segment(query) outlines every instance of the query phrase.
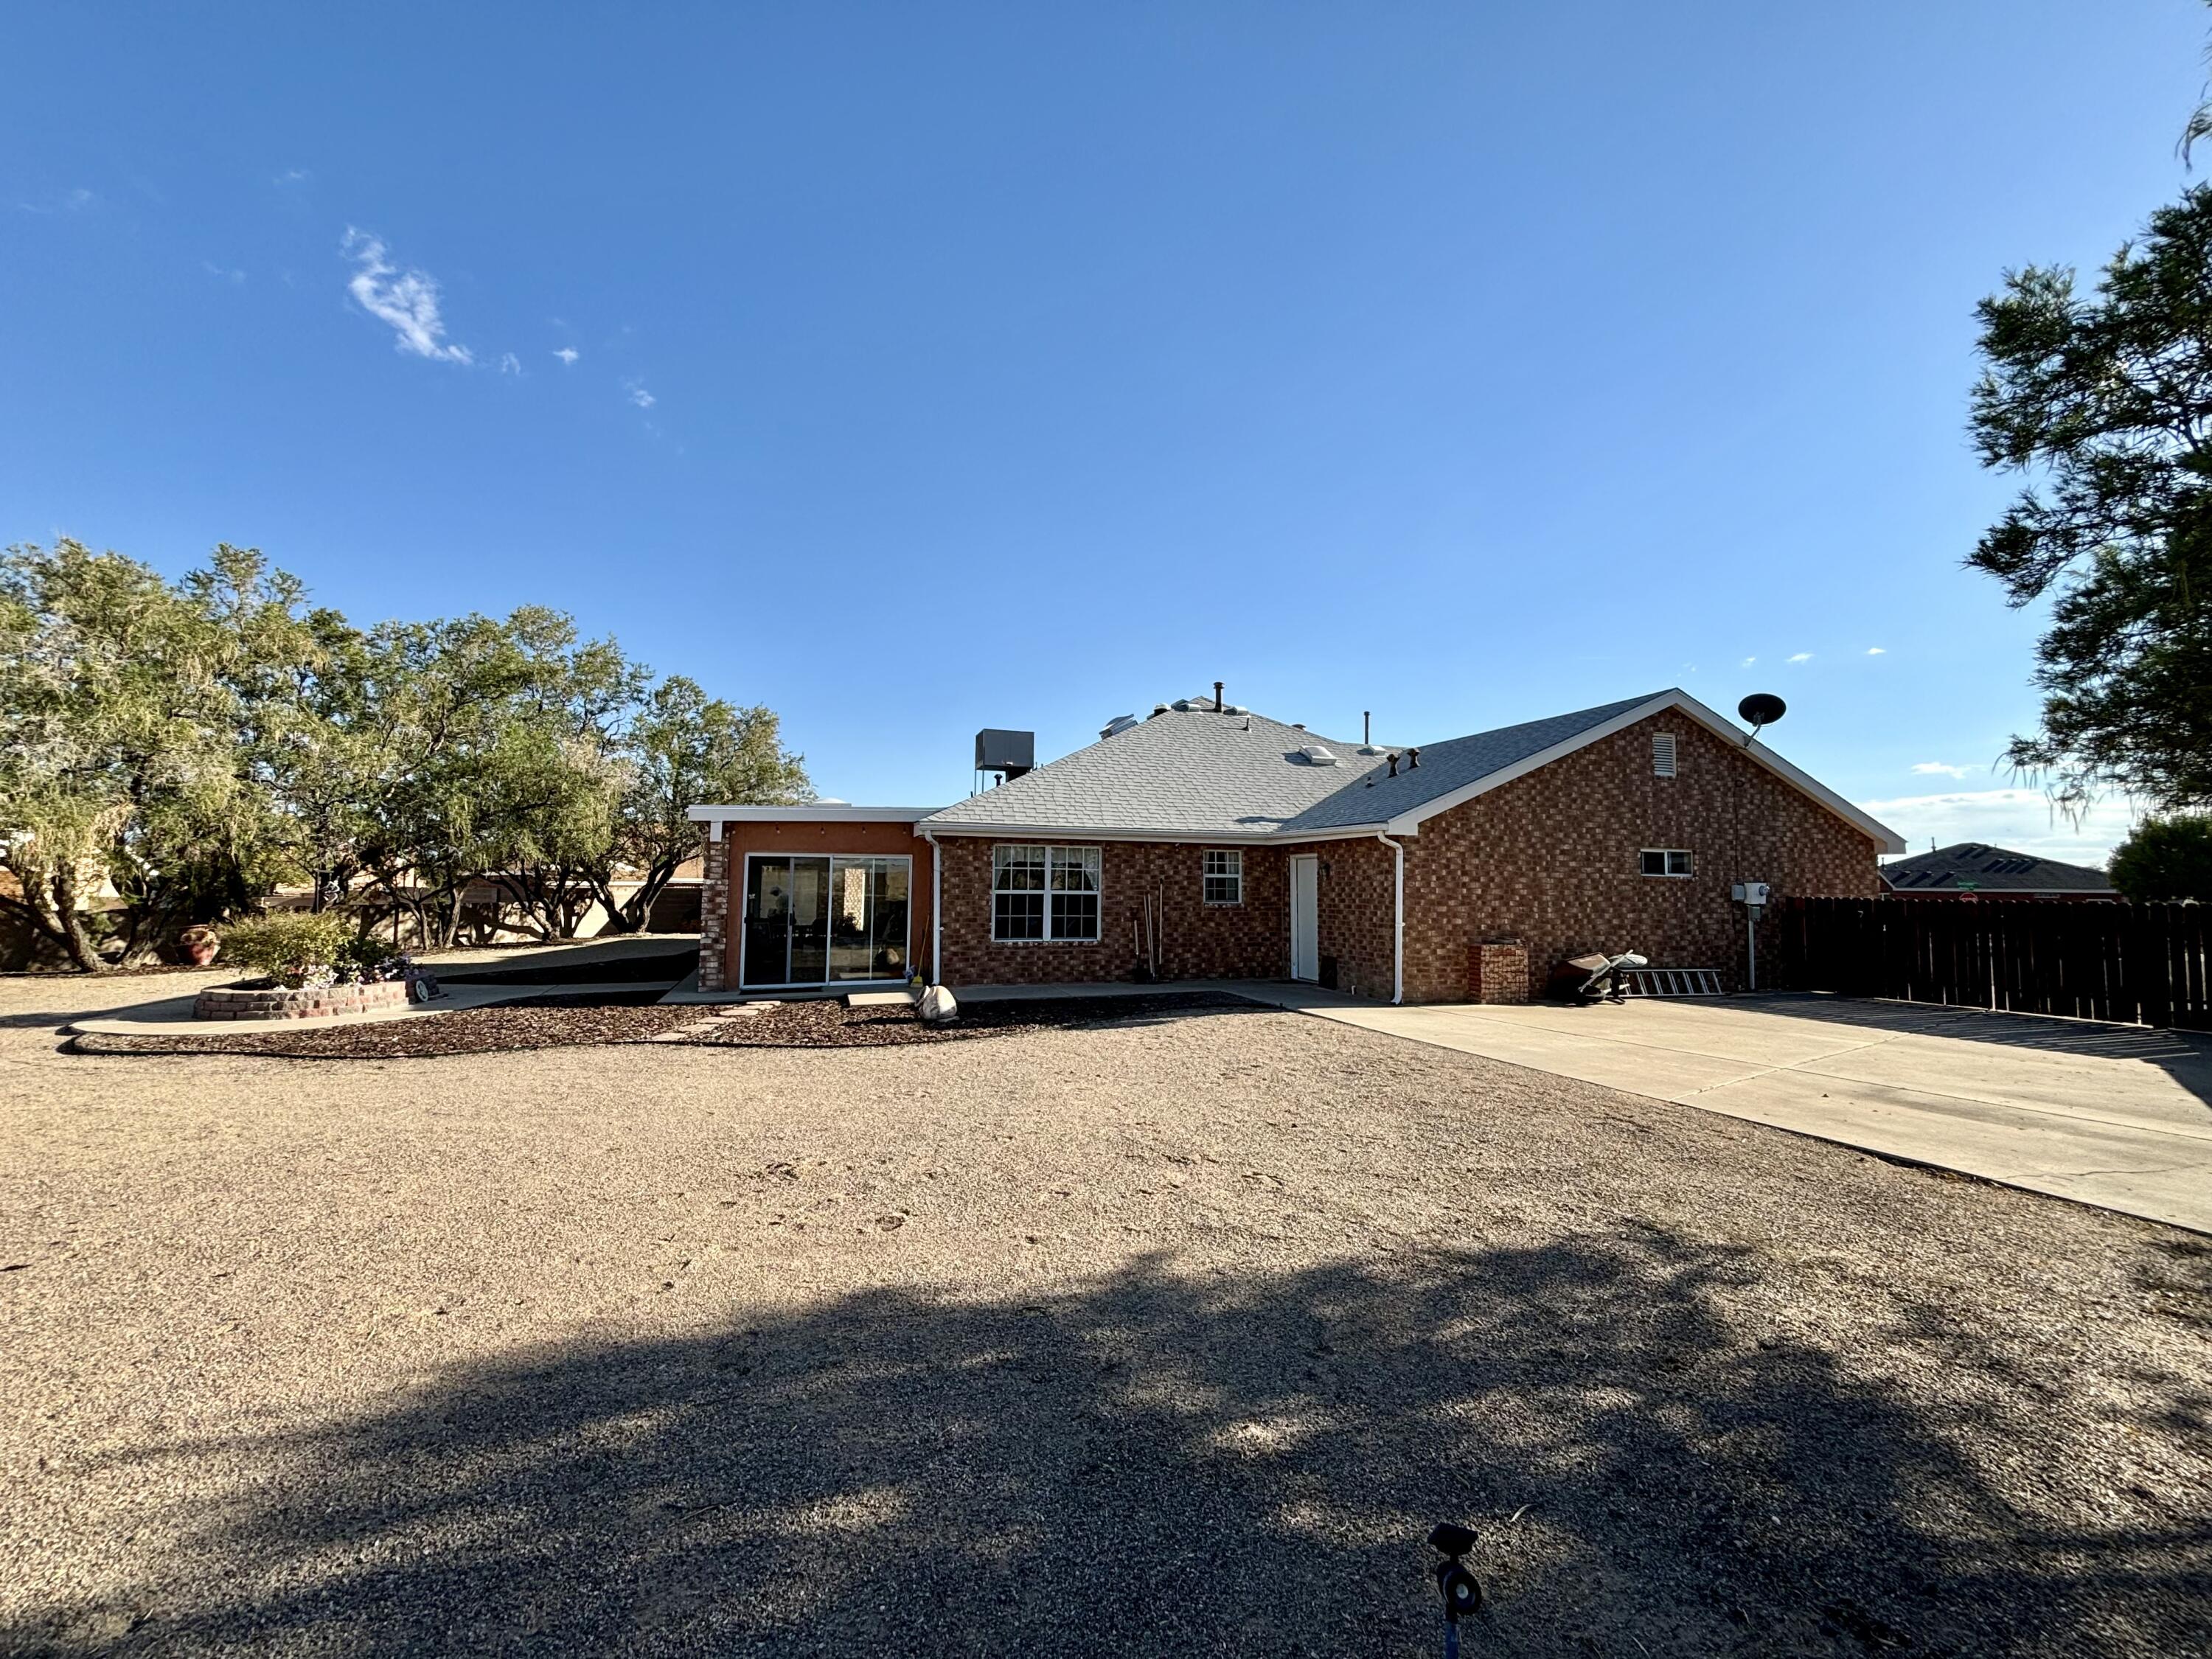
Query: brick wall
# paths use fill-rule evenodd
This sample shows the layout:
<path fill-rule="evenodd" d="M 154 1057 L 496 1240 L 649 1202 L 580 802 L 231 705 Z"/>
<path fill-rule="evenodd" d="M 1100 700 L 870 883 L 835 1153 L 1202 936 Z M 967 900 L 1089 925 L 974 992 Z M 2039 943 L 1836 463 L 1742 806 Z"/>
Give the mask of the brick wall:
<path fill-rule="evenodd" d="M 1482 1004 L 1521 1004 L 1528 1001 L 1531 989 L 1526 946 L 1516 943 L 1478 943 L 1471 951 L 1469 969 L 1471 1000 Z"/>
<path fill-rule="evenodd" d="M 732 911 L 732 892 L 728 878 L 730 846 L 726 841 L 708 841 L 704 847 L 702 867 L 703 883 L 701 899 L 699 974 L 699 988 L 703 991 L 721 991 L 730 987 L 732 965 L 727 952 L 729 917 Z"/>
<path fill-rule="evenodd" d="M 1050 942 L 1006 944 L 992 940 L 991 838 L 943 836 L 943 977 L 950 985 L 1024 982 L 1060 983 L 1129 979 L 1138 956 L 1131 925 L 1140 918 L 1143 895 L 1153 891 L 1164 900 L 1161 970 L 1165 978 L 1279 978 L 1287 975 L 1289 946 L 1286 852 L 1274 848 L 1244 848 L 1244 902 L 1239 906 L 1206 906 L 1202 900 L 1203 848 L 1196 844 L 1104 842 L 1101 850 L 1101 938 L 1096 944 Z"/>
<path fill-rule="evenodd" d="M 369 983 L 289 989 L 281 988 L 244 989 L 233 987 L 210 988 L 198 993 L 192 1015 L 197 1019 L 227 1020 L 319 1018 L 406 1007 L 408 987 L 402 981 L 373 981 Z"/>
<path fill-rule="evenodd" d="M 1777 896 L 1870 896 L 1879 891 L 1875 842 L 1678 711 L 1667 711 L 1438 816 L 1407 840 L 1407 1000 L 1461 1000 L 1468 996 L 1469 947 L 1485 938 L 1506 933 L 1527 941 L 1531 986 L 1539 990 L 1556 962 L 1586 950 L 1639 950 L 1660 965 L 1717 968 L 1730 988 L 1741 988 L 1746 958 L 1744 910 L 1728 897 L 1732 882 L 1749 878 L 1772 882 Z M 1685 878 L 1641 876 L 1637 855 L 1643 848 L 1686 848 L 1693 854 L 1695 874 Z M 1669 779 L 1652 775 L 1650 738 L 1661 731 L 1676 737 L 1677 774 Z"/>
<path fill-rule="evenodd" d="M 1296 850 L 1312 853 L 1321 860 L 1318 886 L 1318 950 L 1324 957 L 1335 957 L 1337 988 L 1356 994 L 1388 1000 L 1392 995 L 1394 964 L 1394 857 L 1390 849 L 1372 838 L 1322 842 Z"/>

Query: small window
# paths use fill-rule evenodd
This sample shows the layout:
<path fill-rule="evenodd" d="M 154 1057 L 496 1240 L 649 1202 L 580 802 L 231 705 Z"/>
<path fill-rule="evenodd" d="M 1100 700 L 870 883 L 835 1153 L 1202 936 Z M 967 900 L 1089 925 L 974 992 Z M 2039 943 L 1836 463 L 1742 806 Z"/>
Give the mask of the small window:
<path fill-rule="evenodd" d="M 1646 876 L 1687 878 L 1693 874 L 1692 854 L 1687 850 L 1645 848 L 1640 851 L 1641 873 Z"/>
<path fill-rule="evenodd" d="M 1243 904 L 1243 856 L 1241 849 L 1207 849 L 1203 855 L 1202 897 L 1206 905 L 1236 906 Z"/>
<path fill-rule="evenodd" d="M 1652 775 L 1662 778 L 1673 778 L 1676 774 L 1676 738 L 1671 733 L 1656 733 L 1651 739 Z"/>
<path fill-rule="evenodd" d="M 1062 941 L 1096 942 L 1100 932 L 1101 852 L 1099 848 L 1018 844 L 996 846 L 993 850 L 993 936 L 994 942 Z"/>

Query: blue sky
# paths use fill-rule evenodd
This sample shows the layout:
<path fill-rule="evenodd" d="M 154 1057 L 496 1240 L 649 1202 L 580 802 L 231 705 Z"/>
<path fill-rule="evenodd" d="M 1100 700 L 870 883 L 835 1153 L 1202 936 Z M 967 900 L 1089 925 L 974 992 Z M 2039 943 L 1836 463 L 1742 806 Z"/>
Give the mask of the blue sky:
<path fill-rule="evenodd" d="M 1087 742 L 1108 717 L 1226 679 L 1233 699 L 1323 731 L 1419 742 L 1678 684 L 1723 709 L 1757 689 L 1791 701 L 1775 745 L 1923 845 L 1971 836 L 2094 854 L 2125 824 L 2117 803 L 2075 832 L 1991 766 L 2036 707 L 2027 684 L 2036 622 L 1959 564 L 2012 486 L 1978 471 L 1963 434 L 1975 302 L 2013 264 L 2100 262 L 2185 180 L 2172 145 L 2200 90 L 2207 11 L 2193 0 L 1907 0 L 1832 9 L 1747 3 L 1177 4 L 11 8 L 0 33 L 21 109 L 0 160 L 0 540 L 77 537 L 181 572 L 219 539 L 258 545 L 359 621 L 551 604 L 662 669 L 779 710 L 825 794 L 906 805 L 964 793 L 975 727 L 1031 726 L 1047 756 Z"/>

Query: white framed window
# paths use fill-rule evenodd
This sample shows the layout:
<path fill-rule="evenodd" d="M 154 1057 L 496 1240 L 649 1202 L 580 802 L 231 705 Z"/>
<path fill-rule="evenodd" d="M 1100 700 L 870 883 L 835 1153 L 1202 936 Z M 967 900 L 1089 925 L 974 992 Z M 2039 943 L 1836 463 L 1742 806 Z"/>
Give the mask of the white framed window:
<path fill-rule="evenodd" d="M 1692 855 L 1688 850 L 1680 849 L 1644 848 L 1639 852 L 1640 871 L 1644 876 L 1686 878 L 1694 874 Z"/>
<path fill-rule="evenodd" d="M 1675 735 L 1669 733 L 1654 733 L 1651 738 L 1651 757 L 1653 775 L 1662 778 L 1671 778 L 1676 775 L 1677 760 Z"/>
<path fill-rule="evenodd" d="M 1243 867 L 1242 849 L 1207 849 L 1203 852 L 1202 882 L 1202 902 L 1208 906 L 1240 906 L 1243 902 Z"/>
<path fill-rule="evenodd" d="M 1023 843 L 996 845 L 993 850 L 993 938 L 995 942 L 1096 942 L 1100 938 L 1101 849 L 1096 847 L 1070 847 Z"/>

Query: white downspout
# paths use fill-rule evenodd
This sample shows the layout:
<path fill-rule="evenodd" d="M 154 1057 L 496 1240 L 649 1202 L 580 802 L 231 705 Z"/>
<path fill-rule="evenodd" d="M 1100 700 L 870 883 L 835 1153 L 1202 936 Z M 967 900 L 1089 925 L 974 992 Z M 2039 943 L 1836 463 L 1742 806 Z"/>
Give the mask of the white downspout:
<path fill-rule="evenodd" d="M 941 851 L 933 832 L 921 831 L 921 836 L 932 849 L 931 957 L 930 984 L 941 984 Z"/>
<path fill-rule="evenodd" d="M 1401 842 L 1394 840 L 1387 834 L 1377 832 L 1376 838 L 1394 851 L 1394 988 L 1391 1001 L 1395 1006 L 1403 1003 L 1403 960 L 1405 918 L 1404 902 L 1405 850 Z"/>

